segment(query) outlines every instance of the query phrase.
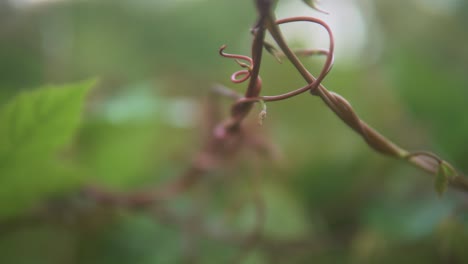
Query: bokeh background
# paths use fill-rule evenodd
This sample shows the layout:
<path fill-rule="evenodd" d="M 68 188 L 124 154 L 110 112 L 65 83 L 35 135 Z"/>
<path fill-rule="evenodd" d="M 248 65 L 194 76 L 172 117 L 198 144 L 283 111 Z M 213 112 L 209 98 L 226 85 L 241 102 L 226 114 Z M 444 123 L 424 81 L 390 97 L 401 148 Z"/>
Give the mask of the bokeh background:
<path fill-rule="evenodd" d="M 467 196 L 452 189 L 440 198 L 434 190 L 433 177 L 403 162 L 380 156 L 369 149 L 362 140 L 335 117 L 319 99 L 306 95 L 268 105 L 268 117 L 257 132 L 274 146 L 275 155 L 264 157 L 250 153 L 234 161 L 230 167 L 213 172 L 203 184 L 167 204 L 167 208 L 150 213 L 119 208 L 102 207 L 81 195 L 81 187 L 92 185 L 123 192 L 156 186 L 178 175 L 189 165 L 202 137 L 203 111 L 209 89 L 216 82 L 242 92 L 246 85 L 230 84 L 228 76 L 239 67 L 230 60 L 220 58 L 217 52 L 221 45 L 228 44 L 227 52 L 249 54 L 251 37 L 249 31 L 256 18 L 252 1 L 201 0 L 1 0 L 0 5 L 0 102 L 3 113 L 18 96 L 41 90 L 43 85 L 60 85 L 67 89 L 84 80 L 98 78 L 98 83 L 84 98 L 79 126 L 53 127 L 36 134 L 60 113 L 65 120 L 76 118 L 66 110 L 73 100 L 64 103 L 38 122 L 38 127 L 27 128 L 23 143 L 10 146 L 6 135 L 12 131 L 14 116 L 0 115 L 0 158 L 0 263 L 101 263 L 230 263 L 234 260 L 246 263 L 468 263 L 468 231 Z M 337 45 L 336 64 L 324 83 L 330 90 L 341 94 L 350 101 L 363 119 L 400 145 L 412 150 L 432 150 L 464 172 L 468 172 L 468 0 L 413 0 L 409 1 L 361 0 L 323 0 L 321 6 L 331 14 L 323 15 L 308 8 L 299 0 L 278 0 L 277 16 L 312 15 L 328 21 L 335 33 Z M 262 65 L 263 95 L 277 94 L 305 84 L 289 63 L 280 64 L 266 54 Z M 326 35 L 314 25 L 300 24 L 282 27 L 291 45 L 299 47 L 327 47 Z M 257 221 L 250 196 L 256 191 L 260 192 L 267 207 L 262 239 L 256 246 L 233 242 L 231 238 L 250 233 Z M 309 58 L 304 62 L 315 73 L 319 72 L 322 60 Z M 252 188 L 251 177 L 262 175 L 261 189 Z M 60 140 L 44 152 L 41 143 L 54 141 L 58 136 Z M 12 147 L 22 154 L 9 155 L 4 150 Z M 40 111 L 41 106 L 36 104 L 27 111 Z M 228 107 L 229 98 L 221 101 Z M 250 118 L 255 122 L 255 109 Z"/>

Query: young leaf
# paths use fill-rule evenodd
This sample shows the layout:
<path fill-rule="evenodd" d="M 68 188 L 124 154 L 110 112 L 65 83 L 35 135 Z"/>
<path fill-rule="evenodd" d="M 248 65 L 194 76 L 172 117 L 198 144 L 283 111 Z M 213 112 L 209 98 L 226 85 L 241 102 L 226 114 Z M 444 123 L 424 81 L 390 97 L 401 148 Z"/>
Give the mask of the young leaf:
<path fill-rule="evenodd" d="M 451 167 L 451 165 L 444 161 L 443 160 L 440 164 L 435 180 L 435 188 L 437 192 L 440 196 L 446 191 L 450 178 L 458 176 L 455 170 Z"/>
<path fill-rule="evenodd" d="M 60 177 L 66 170 L 52 159 L 55 152 L 70 140 L 79 123 L 82 107 L 86 93 L 93 85 L 95 80 L 70 85 L 54 86 L 45 87 L 28 92 L 21 93 L 0 109 L 0 216 L 9 215 L 24 208 L 36 200 L 51 192 L 60 190 L 58 186 L 66 186 L 75 181 L 69 177 Z"/>
<path fill-rule="evenodd" d="M 305 3 L 312 8 L 317 11 L 325 14 L 329 14 L 329 13 L 321 9 L 317 6 L 317 0 L 303 0 L 304 4 Z"/>
<path fill-rule="evenodd" d="M 264 46 L 268 53 L 269 53 L 280 63 L 282 63 L 282 61 L 280 57 L 281 52 L 277 50 L 275 46 L 272 44 L 268 42 L 264 41 Z"/>

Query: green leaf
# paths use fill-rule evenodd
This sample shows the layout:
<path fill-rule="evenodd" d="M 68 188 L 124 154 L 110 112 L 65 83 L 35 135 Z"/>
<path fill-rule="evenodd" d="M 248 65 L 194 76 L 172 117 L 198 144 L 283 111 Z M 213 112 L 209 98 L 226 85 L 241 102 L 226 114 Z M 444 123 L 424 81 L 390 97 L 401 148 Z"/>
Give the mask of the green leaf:
<path fill-rule="evenodd" d="M 96 81 L 92 80 L 70 85 L 50 86 L 19 94 L 0 109 L 0 216 L 11 215 L 31 205 L 37 200 L 54 191 L 59 191 L 61 186 L 68 186 L 76 180 L 72 177 L 60 177 L 71 174 L 69 170 L 55 159 L 54 154 L 71 139 L 79 124 L 82 107 L 86 93 Z"/>
<path fill-rule="evenodd" d="M 172 229 L 165 225 L 159 223 L 151 217 L 137 214 L 124 214 L 104 225 L 103 228 L 97 229 L 82 236 L 76 258 L 76 263 L 101 264 L 124 264 L 133 263 L 144 264 L 167 263 L 183 263 L 180 254 L 181 250 L 180 247 L 181 243 L 180 231 Z"/>

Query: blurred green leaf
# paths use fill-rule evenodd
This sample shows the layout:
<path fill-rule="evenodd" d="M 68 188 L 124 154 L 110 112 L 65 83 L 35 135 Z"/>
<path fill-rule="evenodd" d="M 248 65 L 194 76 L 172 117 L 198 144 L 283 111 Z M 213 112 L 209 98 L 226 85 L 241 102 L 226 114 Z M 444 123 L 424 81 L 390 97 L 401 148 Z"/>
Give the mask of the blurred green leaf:
<path fill-rule="evenodd" d="M 75 235 L 70 231 L 58 226 L 42 226 L 29 227 L 2 235 L 0 239 L 0 263 L 7 263 L 26 264 L 30 263 L 41 264 L 57 264 L 73 262 Z"/>
<path fill-rule="evenodd" d="M 0 215 L 8 215 L 21 209 L 52 191 L 57 191 L 56 187 L 68 185 L 74 181 L 68 177 L 59 177 L 60 174 L 65 173 L 66 169 L 62 166 L 53 162 L 53 154 L 70 140 L 79 123 L 83 104 L 86 93 L 94 84 L 95 80 L 75 84 L 45 87 L 29 92 L 25 92 L 14 98 L 0 110 Z"/>
<path fill-rule="evenodd" d="M 241 263 L 245 264 L 262 264 L 267 263 L 265 255 L 260 251 L 258 250 L 252 251 L 254 252 L 249 253 L 245 260 Z"/>
<path fill-rule="evenodd" d="M 80 130 L 76 143 L 77 147 L 76 156 L 78 162 L 85 172 L 93 182 L 113 189 L 126 190 L 151 182 L 163 180 L 167 177 L 172 177 L 180 167 L 181 162 L 186 163 L 185 159 L 176 161 L 170 157 L 178 152 L 185 154 L 188 146 L 192 145 L 193 139 L 190 127 L 191 115 L 189 110 L 195 110 L 183 98 L 165 97 L 157 94 L 154 88 L 158 89 L 164 86 L 148 82 L 141 82 L 125 86 L 121 91 L 111 95 L 95 106 Z"/>
<path fill-rule="evenodd" d="M 125 215 L 108 224 L 103 228 L 94 233 L 82 235 L 80 248 L 78 256 L 78 263 L 99 264 L 126 264 L 130 263 L 145 264 L 160 264 L 181 263 L 180 249 L 181 245 L 181 240 L 179 236 L 179 232 L 158 223 L 149 217 L 136 214 L 137 215 Z"/>
<path fill-rule="evenodd" d="M 404 203 L 403 197 L 394 198 L 387 201 L 377 199 L 373 200 L 375 204 L 370 207 L 366 213 L 364 218 L 367 226 L 381 235 L 385 237 L 387 241 L 394 243 L 399 243 L 405 241 L 417 241 L 423 239 L 432 233 L 435 227 L 453 210 L 455 206 L 452 200 L 446 199 L 438 199 L 432 195 L 424 199 L 421 196 L 419 201 L 414 201 L 411 203 Z"/>

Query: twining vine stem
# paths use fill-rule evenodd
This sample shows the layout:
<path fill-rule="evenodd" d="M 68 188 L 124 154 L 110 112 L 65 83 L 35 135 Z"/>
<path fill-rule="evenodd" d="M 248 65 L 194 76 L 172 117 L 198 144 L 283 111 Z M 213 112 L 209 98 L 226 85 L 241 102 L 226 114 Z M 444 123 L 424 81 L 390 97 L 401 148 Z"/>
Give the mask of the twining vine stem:
<path fill-rule="evenodd" d="M 443 184 L 449 184 L 453 187 L 468 192 L 468 180 L 462 173 L 457 171 L 448 162 L 444 161 L 434 154 L 427 152 L 410 152 L 400 147 L 385 137 L 359 118 L 349 102 L 341 96 L 333 92 L 328 91 L 321 83 L 331 68 L 333 63 L 333 54 L 334 40 L 333 35 L 328 25 L 324 22 L 318 19 L 311 17 L 295 17 L 278 20 L 276 19 L 272 9 L 266 10 L 259 10 L 259 13 L 267 14 L 265 21 L 265 26 L 285 56 L 292 63 L 308 84 L 308 85 L 291 92 L 278 96 L 261 96 L 257 98 L 240 98 L 237 103 L 251 102 L 256 100 L 271 101 L 283 100 L 304 92 L 308 90 L 313 96 L 319 96 L 330 109 L 344 122 L 364 139 L 369 146 L 378 152 L 400 159 L 405 160 L 419 168 L 433 174 L 443 177 L 442 186 L 436 188 L 440 194 L 445 190 Z M 316 78 L 307 70 L 298 58 L 295 52 L 290 49 L 281 32 L 279 25 L 281 24 L 300 21 L 306 21 L 318 24 L 322 26 L 327 30 L 330 39 L 330 43 L 328 52 L 320 52 L 327 56 L 326 62 L 319 76 Z M 265 2 L 269 0 L 255 0 L 258 2 Z M 257 9 L 261 5 L 257 5 Z"/>
<path fill-rule="evenodd" d="M 448 185 L 468 193 L 468 179 L 447 162 L 432 153 L 423 151 L 413 152 L 408 151 L 395 144 L 359 118 L 349 102 L 338 94 L 327 90 L 321 83 L 333 66 L 334 56 L 334 38 L 330 27 L 323 21 L 319 19 L 305 16 L 293 17 L 277 20 L 273 11 L 275 5 L 274 0 L 254 0 L 258 14 L 256 23 L 252 30 L 253 38 L 251 49 L 252 57 L 226 53 L 226 46 L 222 46 L 219 51 L 220 55 L 235 60 L 243 69 L 231 75 L 231 81 L 237 84 L 248 80 L 248 86 L 243 96 L 226 88 L 218 86 L 213 91 L 236 100 L 231 109 L 231 114 L 226 120 L 216 121 L 213 125 L 213 133 L 209 137 L 201 151 L 195 157 L 188 169 L 172 182 L 152 190 L 120 195 L 105 191 L 100 188 L 87 188 L 87 193 L 99 200 L 111 203 L 123 203 L 127 205 L 137 207 L 151 205 L 156 201 L 167 200 L 187 190 L 201 179 L 203 175 L 217 167 L 221 160 L 229 158 L 237 150 L 245 135 L 241 128 L 241 123 L 251 110 L 254 103 L 258 102 L 262 103 L 285 100 L 308 91 L 313 95 L 320 97 L 325 104 L 345 123 L 353 130 L 361 136 L 370 147 L 379 153 L 403 160 L 431 174 L 436 174 L 436 189 L 441 195 Z M 308 84 L 298 89 L 280 95 L 266 96 L 261 95 L 262 82 L 259 76 L 263 47 L 278 59 L 285 57 L 292 63 Z M 328 50 L 291 50 L 283 36 L 279 25 L 293 22 L 308 22 L 320 25 L 326 30 L 329 36 L 329 45 Z M 327 58 L 320 73 L 317 78 L 309 72 L 299 59 L 298 55 L 323 55 Z M 281 52 L 277 50 L 273 45 L 265 41 L 266 32 L 270 33 Z M 260 124 L 266 115 L 266 106 L 259 115 Z"/>

